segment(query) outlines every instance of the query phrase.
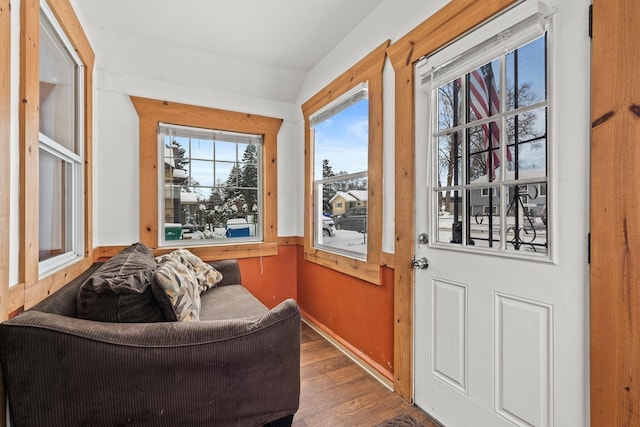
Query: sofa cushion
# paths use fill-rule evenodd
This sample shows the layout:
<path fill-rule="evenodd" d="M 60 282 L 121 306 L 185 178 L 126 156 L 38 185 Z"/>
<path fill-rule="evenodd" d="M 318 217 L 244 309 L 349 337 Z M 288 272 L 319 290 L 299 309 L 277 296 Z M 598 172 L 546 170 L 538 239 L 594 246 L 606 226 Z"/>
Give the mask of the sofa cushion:
<path fill-rule="evenodd" d="M 109 322 L 153 322 L 165 320 L 159 305 L 154 296 L 150 285 L 153 278 L 153 273 L 157 267 L 157 263 L 148 247 L 141 243 L 136 243 L 124 249 L 106 262 L 91 275 L 80 287 L 77 297 L 77 318 Z"/>
<path fill-rule="evenodd" d="M 166 260 L 170 260 L 181 263 L 191 269 L 194 273 L 200 287 L 200 292 L 203 292 L 215 286 L 222 281 L 223 277 L 222 274 L 210 265 L 204 262 L 197 256 L 185 249 L 181 248 L 173 251 L 167 254 L 156 257 L 156 261 L 161 264 Z"/>
<path fill-rule="evenodd" d="M 201 304 L 200 293 L 200 288 L 195 273 L 187 266 L 179 262 L 168 259 L 165 259 L 156 270 L 154 274 L 154 280 L 152 286 L 153 291 L 165 316 L 168 320 L 187 321 L 195 321 L 199 320 Z"/>

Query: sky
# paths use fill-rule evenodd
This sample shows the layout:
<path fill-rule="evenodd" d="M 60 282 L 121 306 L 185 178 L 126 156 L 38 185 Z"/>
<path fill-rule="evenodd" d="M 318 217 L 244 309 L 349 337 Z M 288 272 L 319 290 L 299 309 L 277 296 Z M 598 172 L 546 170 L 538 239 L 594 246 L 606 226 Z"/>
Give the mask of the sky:
<path fill-rule="evenodd" d="M 334 173 L 345 171 L 349 173 L 354 173 L 368 170 L 368 100 L 364 99 L 315 126 L 314 130 L 315 138 L 315 179 L 322 179 L 322 160 L 328 159 Z"/>

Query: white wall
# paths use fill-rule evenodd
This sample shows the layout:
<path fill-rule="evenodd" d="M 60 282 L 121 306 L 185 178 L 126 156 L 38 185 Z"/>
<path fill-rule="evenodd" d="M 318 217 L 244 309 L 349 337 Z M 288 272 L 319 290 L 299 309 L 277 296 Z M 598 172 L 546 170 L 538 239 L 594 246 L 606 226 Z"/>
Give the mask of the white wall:
<path fill-rule="evenodd" d="M 385 0 L 337 46 L 306 75 L 244 64 L 246 73 L 234 76 L 213 57 L 186 51 L 163 51 L 162 46 L 154 46 L 147 41 L 123 40 L 95 29 L 85 28 L 96 53 L 94 132 L 94 246 L 123 245 L 138 239 L 139 220 L 138 133 L 137 116 L 128 97 L 133 95 L 284 118 L 279 136 L 278 155 L 278 223 L 280 236 L 303 235 L 304 169 L 304 133 L 300 105 L 385 40 L 394 42 L 448 2 L 444 0 L 425 2 L 421 0 Z M 383 251 L 393 252 L 394 214 L 394 71 L 387 61 L 384 73 L 384 176 L 383 183 L 384 207 Z M 19 154 L 18 133 L 19 42 L 19 0 L 12 2 L 12 99 L 16 100 L 12 105 L 12 177 L 18 177 Z M 11 245 L 18 248 L 18 182 L 14 178 L 11 189 Z M 301 87 L 295 104 L 279 101 L 287 97 L 275 96 L 280 91 L 287 91 L 286 80 L 295 88 Z M 247 82 L 242 93 L 230 93 L 225 90 L 224 82 L 239 77 Z M 566 85 L 585 86 L 586 78 L 585 73 L 568 79 Z M 11 283 L 17 281 L 17 257 L 11 256 Z M 580 0 L 555 0 L 570 10 L 575 3 L 585 3 Z M 115 48 L 123 56 L 101 55 L 102 51 L 113 52 Z M 199 66 L 187 68 L 183 65 L 192 58 Z M 577 55 L 581 50 L 567 49 Z"/>
<path fill-rule="evenodd" d="M 296 98 L 287 91 L 300 87 L 303 74 L 242 63 L 232 58 L 216 58 L 209 55 L 155 45 L 147 41 L 127 39 L 89 27 L 87 32 L 96 53 L 96 128 L 94 132 L 94 246 L 127 244 L 137 239 L 139 226 L 138 127 L 137 116 L 127 96 L 132 95 L 284 118 L 278 138 L 278 227 L 280 236 L 303 235 L 304 169 L 304 131 L 300 105 L 311 96 L 385 40 L 399 38 L 447 1 L 443 0 L 427 5 L 421 0 L 386 0 L 356 28 L 306 76 L 296 106 L 279 100 Z M 384 250 L 393 252 L 394 149 L 393 144 L 393 71 L 389 64 L 385 72 L 385 87 L 384 213 L 385 217 Z M 244 82 L 243 91 L 227 92 L 225 88 L 238 85 L 224 84 L 239 79 Z"/>
<path fill-rule="evenodd" d="M 449 0 L 438 0 L 426 2 L 422 0 L 386 0 L 377 8 L 322 60 L 310 71 L 304 83 L 298 98 L 298 104 L 303 103 L 386 40 L 396 41 L 446 4 Z M 382 250 L 390 253 L 394 253 L 395 193 L 395 143 L 395 107 L 394 90 L 395 80 L 393 68 L 387 59 L 383 77 L 383 109 L 383 235 Z M 300 188 L 299 200 L 304 200 L 304 189 Z M 299 216 L 303 215 L 303 206 L 299 206 Z"/>

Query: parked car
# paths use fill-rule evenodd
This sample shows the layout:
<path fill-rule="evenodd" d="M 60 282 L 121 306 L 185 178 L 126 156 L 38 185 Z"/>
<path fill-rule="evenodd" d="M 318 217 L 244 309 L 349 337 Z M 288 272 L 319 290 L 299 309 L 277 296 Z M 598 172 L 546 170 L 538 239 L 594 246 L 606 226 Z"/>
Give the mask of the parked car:
<path fill-rule="evenodd" d="M 329 217 L 323 217 L 322 222 L 322 233 L 324 237 L 331 237 L 335 235 L 335 223 L 333 219 Z"/>
<path fill-rule="evenodd" d="M 335 226 L 337 230 L 350 230 L 357 231 L 362 233 L 366 233 L 367 229 L 367 207 L 356 207 L 348 210 L 343 214 L 335 218 Z"/>

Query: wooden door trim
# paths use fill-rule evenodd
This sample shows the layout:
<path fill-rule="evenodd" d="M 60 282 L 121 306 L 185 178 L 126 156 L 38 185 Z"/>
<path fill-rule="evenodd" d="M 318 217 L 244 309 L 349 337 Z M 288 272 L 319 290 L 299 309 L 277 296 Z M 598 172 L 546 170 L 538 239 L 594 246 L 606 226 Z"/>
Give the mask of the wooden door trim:
<path fill-rule="evenodd" d="M 640 376 L 640 337 L 637 330 L 640 325 L 640 307 L 637 303 L 640 297 L 640 200 L 640 144 L 640 81 L 637 77 L 637 71 L 640 67 L 640 46 L 636 42 L 640 36 L 637 19 L 640 14 L 640 4 L 635 0 L 593 0 L 591 79 L 591 209 L 591 273 L 590 277 L 591 295 L 590 326 L 591 347 L 590 362 L 591 426 L 620 425 L 640 425 L 640 414 L 635 407 L 640 400 L 640 387 L 636 384 Z"/>
<path fill-rule="evenodd" d="M 0 186 L 3 196 L 0 205 L 0 230 L 10 230 L 10 185 L 11 141 L 10 137 L 11 119 L 11 14 L 10 0 L 0 0 L 0 112 L 0 138 L 3 142 L 0 146 L 0 157 L 2 164 L 0 168 Z M 5 232 L 0 239 L 0 320 L 7 320 L 9 305 L 9 266 L 10 262 L 9 241 L 9 233 Z M 0 412 L 0 417 L 4 413 Z"/>

